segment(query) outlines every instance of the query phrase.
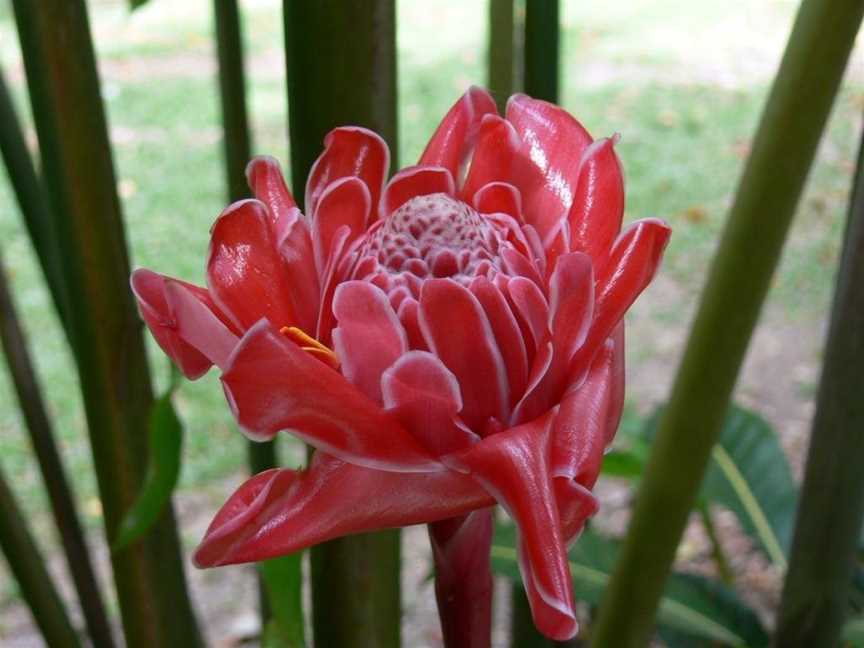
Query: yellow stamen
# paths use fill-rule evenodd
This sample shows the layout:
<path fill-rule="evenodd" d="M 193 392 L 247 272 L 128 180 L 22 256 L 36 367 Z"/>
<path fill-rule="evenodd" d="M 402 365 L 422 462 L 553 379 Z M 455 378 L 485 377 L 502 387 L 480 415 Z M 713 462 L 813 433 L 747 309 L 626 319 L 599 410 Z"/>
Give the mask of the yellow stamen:
<path fill-rule="evenodd" d="M 280 333 L 291 339 L 300 346 L 302 350 L 321 360 L 333 368 L 338 370 L 340 363 L 338 357 L 334 351 L 314 338 L 298 327 L 291 326 L 287 326 L 280 329 Z"/>

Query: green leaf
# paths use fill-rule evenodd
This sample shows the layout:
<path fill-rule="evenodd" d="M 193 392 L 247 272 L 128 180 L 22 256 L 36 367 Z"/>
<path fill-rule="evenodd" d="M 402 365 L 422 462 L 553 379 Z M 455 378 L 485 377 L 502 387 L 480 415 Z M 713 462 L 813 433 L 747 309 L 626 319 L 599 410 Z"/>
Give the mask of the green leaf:
<path fill-rule="evenodd" d="M 721 584 L 697 575 L 673 574 L 668 581 L 665 593 L 661 601 L 658 619 L 661 631 L 674 637 L 686 637 L 721 642 L 725 645 L 759 648 L 768 645 L 768 637 L 755 614 L 734 592 Z M 599 604 L 617 557 L 619 542 L 595 532 L 589 528 L 585 530 L 569 553 L 570 566 L 576 598 L 594 605 Z M 509 523 L 497 524 L 492 550 L 492 565 L 496 572 L 514 580 L 520 579 L 515 544 L 515 528 Z"/>
<path fill-rule="evenodd" d="M 719 505 L 732 511 L 739 520 L 745 532 L 752 537 L 775 565 L 785 570 L 798 499 L 798 490 L 787 459 L 775 433 L 767 422 L 754 412 L 733 405 L 728 412 L 722 428 L 719 443 L 712 449 L 711 460 L 700 490 L 700 502 Z M 645 435 L 653 439 L 659 419 L 659 410 L 646 423 Z"/>
<path fill-rule="evenodd" d="M 301 648 L 305 647 L 304 630 L 304 621 L 302 603 L 302 571 L 301 566 L 302 552 L 257 563 L 266 590 L 272 613 L 272 619 L 264 629 L 262 645 L 265 648 Z"/>
<path fill-rule="evenodd" d="M 644 470 L 645 460 L 640 454 L 629 449 L 625 450 L 614 450 L 610 451 L 604 456 L 601 471 L 605 476 L 621 478 L 633 480 L 638 480 Z"/>
<path fill-rule="evenodd" d="M 130 11 L 134 11 L 139 8 L 146 4 L 149 0 L 129 0 Z"/>
<path fill-rule="evenodd" d="M 183 429 L 175 410 L 171 398 L 174 388 L 173 384 L 165 394 L 153 402 L 149 418 L 149 463 L 143 487 L 131 509 L 124 515 L 117 537 L 112 547 L 114 551 L 118 551 L 140 537 L 154 524 L 169 502 L 178 481 L 181 464 L 181 456 Z"/>
<path fill-rule="evenodd" d="M 864 647 L 864 616 L 848 619 L 843 629 L 843 642 L 857 648 Z"/>

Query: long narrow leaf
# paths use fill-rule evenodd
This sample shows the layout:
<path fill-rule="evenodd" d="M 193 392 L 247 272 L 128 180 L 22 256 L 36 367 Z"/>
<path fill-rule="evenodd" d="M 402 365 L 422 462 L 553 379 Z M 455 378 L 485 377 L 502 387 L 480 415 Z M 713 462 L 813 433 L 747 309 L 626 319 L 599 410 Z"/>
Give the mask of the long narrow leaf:
<path fill-rule="evenodd" d="M 666 578 L 724 420 L 732 391 L 775 269 L 822 132 L 848 60 L 864 10 L 864 0 L 803 0 L 779 71 L 771 91 L 703 296 L 639 492 L 621 558 L 601 609 L 592 644 L 595 648 L 630 648 L 646 644 Z"/>

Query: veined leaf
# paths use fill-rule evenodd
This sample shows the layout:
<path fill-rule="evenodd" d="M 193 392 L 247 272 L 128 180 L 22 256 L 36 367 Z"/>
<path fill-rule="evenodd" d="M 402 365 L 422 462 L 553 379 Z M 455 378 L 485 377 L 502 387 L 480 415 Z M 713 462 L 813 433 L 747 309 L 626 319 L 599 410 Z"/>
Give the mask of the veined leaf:
<path fill-rule="evenodd" d="M 304 621 L 302 605 L 302 571 L 301 566 L 302 552 L 257 563 L 265 587 L 272 612 L 272 618 L 264 629 L 262 644 L 263 648 L 305 648 L 304 629 Z"/>
<path fill-rule="evenodd" d="M 660 605 L 658 620 L 661 631 L 672 636 L 684 636 L 718 642 L 731 646 L 744 646 L 758 648 L 768 645 L 768 637 L 755 614 L 731 589 L 701 576 L 675 573 L 670 578 Z M 595 605 L 599 603 L 616 560 L 619 543 L 587 528 L 569 552 L 570 566 L 576 596 L 581 600 Z M 492 565 L 496 572 L 515 580 L 520 579 L 515 544 L 515 528 L 510 523 L 499 523 L 492 548 Z"/>
<path fill-rule="evenodd" d="M 149 419 L 149 462 L 143 486 L 134 504 L 124 517 L 112 549 L 118 551 L 144 534 L 160 516 L 170 499 L 179 477 L 181 462 L 182 436 L 183 432 L 182 425 L 175 411 L 171 398 L 173 391 L 173 384 L 163 396 L 153 402 Z"/>

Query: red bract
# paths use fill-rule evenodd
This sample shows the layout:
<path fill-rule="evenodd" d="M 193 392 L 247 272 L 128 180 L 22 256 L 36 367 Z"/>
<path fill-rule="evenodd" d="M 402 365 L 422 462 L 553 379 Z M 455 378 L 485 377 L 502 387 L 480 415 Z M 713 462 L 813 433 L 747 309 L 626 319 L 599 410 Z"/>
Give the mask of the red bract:
<path fill-rule="evenodd" d="M 299 211 L 274 160 L 260 157 L 250 163 L 247 176 L 257 199 L 232 204 L 213 225 L 206 290 L 141 269 L 131 279 L 143 316 L 160 345 L 190 379 L 217 364 L 230 408 L 247 435 L 260 441 L 286 430 L 317 449 L 306 471 L 270 470 L 244 483 L 216 515 L 194 558 L 203 567 L 267 559 L 346 534 L 429 522 L 442 624 L 449 645 L 488 645 L 491 587 L 489 564 L 493 504 L 502 504 L 518 526 L 520 566 L 537 627 L 550 638 L 567 639 L 577 631 L 566 548 L 597 508 L 592 493 L 604 450 L 616 432 L 623 401 L 623 314 L 654 275 L 670 232 L 660 220 L 642 220 L 621 231 L 625 189 L 613 139 L 595 140 L 562 108 L 521 95 L 511 98 L 503 119 L 486 91 L 471 89 L 450 109 L 417 164 L 401 171 L 385 184 L 390 152 L 377 134 L 352 126 L 331 131 L 306 187 L 306 216 Z"/>

